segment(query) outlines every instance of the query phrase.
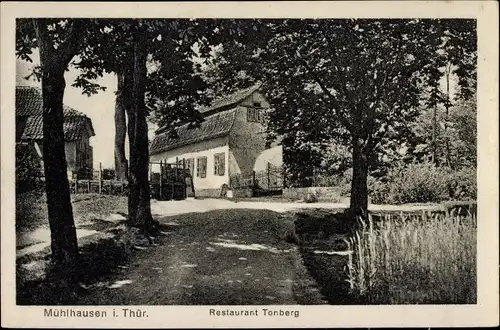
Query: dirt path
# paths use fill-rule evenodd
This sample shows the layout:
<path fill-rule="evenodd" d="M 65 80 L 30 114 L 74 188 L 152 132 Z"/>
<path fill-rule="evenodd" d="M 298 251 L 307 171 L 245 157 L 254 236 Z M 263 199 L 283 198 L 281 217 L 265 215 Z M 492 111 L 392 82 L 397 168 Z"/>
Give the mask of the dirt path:
<path fill-rule="evenodd" d="M 280 213 L 308 209 L 314 209 L 343 210 L 349 207 L 348 203 L 333 203 L 329 202 L 307 203 L 272 201 L 262 201 L 257 199 L 254 201 L 241 201 L 221 199 L 188 199 L 179 201 L 152 201 L 151 206 L 153 214 L 159 216 L 176 215 L 197 212 L 205 212 L 214 210 L 237 209 L 268 210 Z M 368 209 L 374 212 L 403 212 L 426 211 L 437 211 L 442 209 L 441 204 L 414 204 L 392 205 L 385 205 L 369 204 Z"/>
<path fill-rule="evenodd" d="M 284 242 L 281 237 L 285 220 L 282 214 L 268 210 L 246 209 L 227 209 L 157 218 L 167 228 L 158 245 L 136 252 L 129 264 L 121 266 L 119 271 L 106 281 L 93 284 L 76 304 L 182 305 L 283 304 L 325 304 L 315 284 L 307 273 L 296 246 Z"/>

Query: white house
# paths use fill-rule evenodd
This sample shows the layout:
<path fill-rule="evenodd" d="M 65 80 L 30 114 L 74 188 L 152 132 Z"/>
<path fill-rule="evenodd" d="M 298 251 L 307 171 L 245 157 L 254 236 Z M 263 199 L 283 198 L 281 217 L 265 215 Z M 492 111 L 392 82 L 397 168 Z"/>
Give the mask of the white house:
<path fill-rule="evenodd" d="M 259 91 L 261 84 L 256 85 L 215 101 L 211 106 L 202 108 L 198 110 L 204 115 L 204 120 L 198 128 L 188 128 L 187 124 L 176 128 L 178 138 L 172 138 L 162 127 L 157 131 L 150 147 L 150 162 L 166 161 L 168 163 L 175 163 L 176 159 L 185 160 L 186 166 L 191 170 L 196 197 L 219 197 L 224 184 L 231 188 L 231 178 L 239 175 L 250 176 L 256 165 L 256 161 L 266 149 L 265 112 L 270 105 Z M 282 162 L 282 157 L 279 151 L 277 157 L 275 152 L 269 161 L 276 166 L 280 166 Z"/>

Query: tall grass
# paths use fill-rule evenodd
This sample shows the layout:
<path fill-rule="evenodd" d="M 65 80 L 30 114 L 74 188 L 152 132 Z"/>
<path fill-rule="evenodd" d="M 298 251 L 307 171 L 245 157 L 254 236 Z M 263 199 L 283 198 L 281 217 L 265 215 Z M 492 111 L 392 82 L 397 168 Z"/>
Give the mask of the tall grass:
<path fill-rule="evenodd" d="M 376 221 L 370 216 L 367 223 L 362 223 L 362 228 L 349 240 L 349 245 L 353 252 L 348 261 L 348 280 L 352 294 L 358 297 L 362 302 L 372 304 L 476 304 L 476 218 L 473 214 L 466 217 L 455 217 L 438 214 L 431 216 L 425 215 L 400 215 L 386 215 Z"/>

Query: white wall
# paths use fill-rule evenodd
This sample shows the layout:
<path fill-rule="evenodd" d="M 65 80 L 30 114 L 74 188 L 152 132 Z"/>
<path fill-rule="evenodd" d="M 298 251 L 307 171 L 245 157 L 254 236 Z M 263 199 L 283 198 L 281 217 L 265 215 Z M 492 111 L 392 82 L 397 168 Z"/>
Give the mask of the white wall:
<path fill-rule="evenodd" d="M 177 158 L 181 161 L 182 159 L 195 158 L 193 181 L 195 190 L 199 189 L 220 189 L 223 184 L 229 184 L 229 149 L 226 137 L 205 141 L 150 156 L 150 161 L 152 162 L 167 161 L 167 163 L 175 163 Z M 214 175 L 214 154 L 225 152 L 225 170 L 223 176 Z M 207 166 L 206 177 L 204 178 L 197 177 L 197 157 L 203 157 L 207 157 Z M 159 172 L 159 166 L 152 166 L 152 172 Z"/>
<path fill-rule="evenodd" d="M 283 165 L 283 150 L 281 145 L 279 145 L 263 151 L 256 159 L 254 167 L 254 171 L 258 172 L 259 171 L 263 171 L 267 169 L 267 164 L 270 163 L 275 166 L 279 167 Z"/>
<path fill-rule="evenodd" d="M 77 170 L 76 157 L 77 157 L 76 152 L 77 146 L 76 148 L 76 143 L 75 141 L 71 141 L 69 142 L 65 142 L 65 153 L 68 169 L 68 171 L 75 171 Z"/>
<path fill-rule="evenodd" d="M 260 154 L 265 150 L 265 134 L 264 127 L 261 123 L 255 122 L 248 122 L 247 117 L 248 108 L 240 106 L 237 108 L 235 120 L 230 132 L 229 139 L 229 144 L 232 152 L 231 163 L 232 174 L 237 174 L 241 173 L 248 176 L 252 171 L 254 167 L 255 161 Z"/>

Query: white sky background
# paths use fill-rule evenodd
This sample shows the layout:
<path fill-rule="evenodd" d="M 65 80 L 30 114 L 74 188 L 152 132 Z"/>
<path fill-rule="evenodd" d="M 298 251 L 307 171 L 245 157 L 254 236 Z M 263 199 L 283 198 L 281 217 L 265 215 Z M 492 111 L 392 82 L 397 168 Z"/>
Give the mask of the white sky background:
<path fill-rule="evenodd" d="M 107 87 L 106 91 L 93 95 L 89 97 L 81 93 L 81 89 L 72 87 L 71 85 L 80 72 L 75 69 L 71 69 L 65 74 L 66 82 L 66 87 L 64 97 L 64 104 L 69 106 L 85 114 L 91 119 L 96 135 L 90 140 L 93 147 L 93 157 L 94 169 L 99 168 L 99 162 L 102 163 L 103 168 L 114 168 L 114 138 L 115 134 L 114 119 L 115 93 L 117 86 L 116 76 L 113 74 L 106 74 L 95 82 L 101 85 Z M 34 79 L 27 80 L 23 78 L 30 74 L 33 67 L 39 63 L 39 55 L 36 49 L 32 56 L 33 64 L 16 58 L 16 85 L 31 86 L 41 87 L 41 84 Z M 150 127 L 149 134 L 150 139 L 154 136 L 154 131 L 156 128 L 149 124 Z M 128 155 L 128 141 L 126 145 Z"/>

